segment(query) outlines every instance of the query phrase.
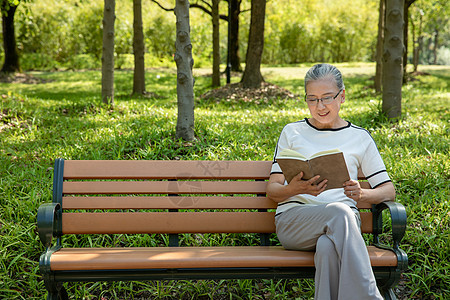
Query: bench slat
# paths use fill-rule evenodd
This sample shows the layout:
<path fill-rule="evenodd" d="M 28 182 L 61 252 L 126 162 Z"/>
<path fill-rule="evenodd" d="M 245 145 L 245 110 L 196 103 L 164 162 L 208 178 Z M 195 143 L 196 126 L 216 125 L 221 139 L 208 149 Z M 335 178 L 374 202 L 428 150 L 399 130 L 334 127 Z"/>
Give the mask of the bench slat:
<path fill-rule="evenodd" d="M 64 234 L 122 234 L 155 233 L 169 234 L 178 233 L 271 233 L 275 232 L 274 218 L 274 212 L 109 212 L 105 213 L 63 213 L 62 221 Z M 361 229 L 363 233 L 368 233 L 372 232 L 372 214 L 368 212 L 362 212 L 361 215 L 362 222 Z"/>
<path fill-rule="evenodd" d="M 90 270 L 139 269 L 192 268 L 234 268 L 257 267 L 314 267 L 314 252 L 302 251 L 290 251 L 277 246 L 270 247 L 240 246 L 232 247 L 176 247 L 134 248 L 84 249 L 80 248 L 62 249 L 52 255 L 51 260 L 51 270 Z M 393 251 L 369 246 L 368 251 L 372 266 L 397 266 L 397 257 Z"/>
<path fill-rule="evenodd" d="M 125 234 L 154 233 L 172 234 L 175 233 L 270 233 L 275 232 L 274 217 L 275 212 L 132 212 L 125 213 L 119 212 L 110 212 L 106 213 L 63 213 L 62 223 L 63 234 Z"/>
<path fill-rule="evenodd" d="M 203 179 L 207 178 L 222 179 L 268 179 L 272 163 L 271 161 L 154 161 L 112 160 L 107 161 L 101 160 L 68 160 L 64 162 L 64 178 L 67 179 Z"/>
<path fill-rule="evenodd" d="M 164 197 L 146 197 L 143 196 L 139 197 L 63 197 L 62 207 L 66 210 L 71 209 L 275 209 L 278 204 L 265 197 L 221 197 L 215 196 L 203 197 L 199 196 L 193 197 L 174 196 Z"/>
<path fill-rule="evenodd" d="M 277 203 L 265 197 L 247 197 L 243 196 L 239 197 L 215 196 L 204 197 L 200 196 L 188 196 L 148 197 L 143 196 L 137 197 L 132 197 L 120 196 L 116 197 L 112 196 L 108 197 L 81 197 L 69 196 L 63 198 L 62 205 L 63 209 L 187 209 L 191 208 L 202 209 L 273 209 L 277 207 Z M 356 206 L 360 209 L 370 209 L 371 205 L 360 201 Z"/>
<path fill-rule="evenodd" d="M 63 194 L 265 194 L 267 182 L 263 181 L 89 181 L 87 182 L 65 182 L 63 188 Z"/>

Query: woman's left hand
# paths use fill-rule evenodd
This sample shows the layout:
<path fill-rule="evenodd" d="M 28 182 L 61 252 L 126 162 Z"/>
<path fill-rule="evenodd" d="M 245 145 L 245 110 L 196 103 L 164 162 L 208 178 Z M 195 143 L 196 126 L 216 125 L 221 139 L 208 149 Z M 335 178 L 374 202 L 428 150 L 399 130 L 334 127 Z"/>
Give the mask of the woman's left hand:
<path fill-rule="evenodd" d="M 361 200 L 362 192 L 361 186 L 360 185 L 358 181 L 354 180 L 349 180 L 344 183 L 344 192 L 346 196 L 358 202 L 359 201 Z"/>

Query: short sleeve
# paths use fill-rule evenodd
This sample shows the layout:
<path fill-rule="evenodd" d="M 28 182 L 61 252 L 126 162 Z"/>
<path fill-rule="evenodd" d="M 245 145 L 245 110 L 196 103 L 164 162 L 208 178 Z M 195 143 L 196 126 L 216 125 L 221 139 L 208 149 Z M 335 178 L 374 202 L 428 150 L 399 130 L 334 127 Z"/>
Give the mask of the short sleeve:
<path fill-rule="evenodd" d="M 280 151 L 284 149 L 289 148 L 289 146 L 286 127 L 282 130 L 282 131 L 279 137 L 275 150 L 273 158 L 273 162 L 270 175 L 271 174 L 283 174 L 283 173 L 279 165 L 276 160 L 277 155 L 281 152 Z"/>
<path fill-rule="evenodd" d="M 370 141 L 368 145 L 361 163 L 361 169 L 372 188 L 375 188 L 383 183 L 390 182 L 391 180 L 388 174 L 384 163 L 376 145 L 374 140 L 370 136 Z"/>

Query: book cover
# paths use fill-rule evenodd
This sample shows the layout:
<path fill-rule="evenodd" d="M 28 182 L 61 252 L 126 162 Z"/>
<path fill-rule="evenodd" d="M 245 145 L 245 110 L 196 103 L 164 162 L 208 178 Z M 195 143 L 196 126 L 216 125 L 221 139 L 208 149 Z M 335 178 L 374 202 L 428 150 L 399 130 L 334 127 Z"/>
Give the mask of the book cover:
<path fill-rule="evenodd" d="M 276 158 L 276 159 L 288 183 L 292 180 L 292 178 L 302 172 L 304 173 L 302 179 L 307 180 L 317 175 L 321 175 L 316 184 L 325 179 L 328 179 L 326 190 L 336 188 L 342 188 L 344 183 L 350 179 L 343 153 L 337 149 L 329 150 L 316 153 L 308 158 L 295 151 L 288 149 L 283 149 Z"/>

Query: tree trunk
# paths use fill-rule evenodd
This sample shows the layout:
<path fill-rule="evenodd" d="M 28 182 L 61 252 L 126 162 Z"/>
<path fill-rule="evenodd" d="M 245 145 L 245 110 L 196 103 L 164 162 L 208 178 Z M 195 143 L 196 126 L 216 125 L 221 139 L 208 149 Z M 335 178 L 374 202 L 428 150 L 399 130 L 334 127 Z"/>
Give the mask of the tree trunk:
<path fill-rule="evenodd" d="M 409 22 L 408 23 L 409 15 L 409 10 L 410 6 L 417 0 L 405 0 L 404 3 L 404 13 L 403 17 L 404 23 L 403 33 L 404 41 L 404 50 L 405 48 L 403 55 L 403 83 L 407 83 L 407 74 L 408 54 L 408 40 L 409 30 L 408 26 Z M 385 0 L 388 1 L 390 0 Z"/>
<path fill-rule="evenodd" d="M 415 42 L 414 40 L 413 59 L 413 72 L 417 72 L 419 62 L 420 50 L 422 47 L 423 42 L 422 27 L 423 14 L 421 13 L 420 12 L 419 24 L 417 40 Z"/>
<path fill-rule="evenodd" d="M 114 106 L 114 40 L 115 4 L 115 0 L 104 0 L 103 32 L 102 72 L 102 99 L 103 103 L 109 104 L 110 106 Z"/>
<path fill-rule="evenodd" d="M 260 68 L 264 42 L 264 28 L 265 14 L 266 0 L 251 0 L 251 19 L 247 52 L 246 59 L 246 67 L 242 78 L 243 88 L 259 88 L 264 80 L 261 74 Z"/>
<path fill-rule="evenodd" d="M 192 51 L 192 47 L 190 39 L 189 4 L 189 0 L 176 0 L 175 12 L 176 16 L 176 52 L 174 57 L 177 67 L 177 81 L 178 115 L 176 131 L 176 136 L 185 140 L 190 141 L 194 139 L 194 96 L 193 87 L 194 83 L 192 71 L 193 64 Z"/>
<path fill-rule="evenodd" d="M 382 111 L 391 119 L 395 119 L 401 117 L 402 79 L 403 71 L 402 62 L 404 46 L 403 39 L 403 26 L 404 0 L 387 0 L 386 5 L 386 19 L 384 39 L 383 68 L 383 96 Z"/>
<path fill-rule="evenodd" d="M 439 38 L 439 32 L 438 28 L 435 28 L 434 42 L 433 51 L 433 64 L 436 65 L 437 63 L 437 54 Z"/>
<path fill-rule="evenodd" d="M 142 0 L 133 0 L 133 16 L 134 14 L 133 29 L 134 34 L 133 37 L 134 64 L 133 92 L 133 94 L 138 95 L 145 95 L 145 60 L 144 56 L 145 52 L 144 39 L 143 29 L 142 14 Z"/>
<path fill-rule="evenodd" d="M 2 21 L 3 29 L 3 43 L 5 59 L 2 67 L 1 72 L 11 73 L 16 72 L 20 72 L 21 70 L 19 62 L 19 58 L 15 34 L 14 18 L 17 7 L 17 5 L 10 4 L 7 0 L 3 0 L 1 4 Z"/>
<path fill-rule="evenodd" d="M 213 41 L 213 58 L 212 79 L 212 87 L 216 87 L 220 86 L 220 47 L 219 24 L 219 0 L 212 0 L 212 17 L 213 33 L 212 37 Z"/>
<path fill-rule="evenodd" d="M 231 1 L 230 6 L 230 14 L 229 18 L 230 26 L 230 62 L 232 71 L 241 72 L 242 70 L 240 62 L 239 47 L 239 24 L 240 6 L 240 2 L 237 0 L 227 0 Z"/>
<path fill-rule="evenodd" d="M 416 45 L 415 47 L 416 35 L 416 30 L 414 22 L 412 17 L 410 16 L 409 18 L 410 24 L 412 28 L 411 33 L 412 31 L 412 36 L 413 54 L 412 61 L 414 64 L 415 58 L 415 53 Z M 405 73 L 405 68 L 404 71 Z M 405 84 L 405 81 L 404 82 Z"/>
<path fill-rule="evenodd" d="M 375 90 L 377 93 L 381 93 L 382 89 L 382 68 L 383 64 L 382 60 L 383 46 L 384 35 L 385 17 L 385 0 L 380 0 L 379 9 L 378 33 L 377 41 L 376 54 L 376 70 L 374 82 Z"/>

